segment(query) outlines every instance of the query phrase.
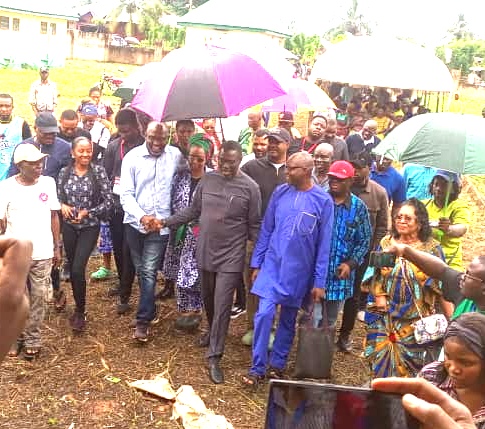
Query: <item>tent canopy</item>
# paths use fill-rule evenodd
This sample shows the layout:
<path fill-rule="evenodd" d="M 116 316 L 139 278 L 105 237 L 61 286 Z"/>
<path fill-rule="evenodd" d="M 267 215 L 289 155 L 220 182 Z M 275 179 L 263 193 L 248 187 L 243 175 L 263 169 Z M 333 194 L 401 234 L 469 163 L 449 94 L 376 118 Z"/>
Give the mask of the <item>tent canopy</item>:
<path fill-rule="evenodd" d="M 451 75 L 446 65 L 430 51 L 407 41 L 395 39 L 366 36 L 353 37 L 333 45 L 315 62 L 311 76 L 313 80 L 320 79 L 328 81 L 346 83 L 351 85 L 374 86 L 389 88 L 410 89 L 440 92 L 453 92 L 454 83 Z"/>

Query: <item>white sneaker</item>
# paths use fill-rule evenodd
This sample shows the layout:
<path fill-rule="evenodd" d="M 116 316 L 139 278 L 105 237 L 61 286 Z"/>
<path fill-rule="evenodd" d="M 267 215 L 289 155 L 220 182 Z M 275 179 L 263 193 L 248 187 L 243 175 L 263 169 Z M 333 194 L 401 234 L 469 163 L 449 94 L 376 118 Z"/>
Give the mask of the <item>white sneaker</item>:
<path fill-rule="evenodd" d="M 363 323 L 365 323 L 365 311 L 361 311 L 363 310 L 359 311 L 358 310 L 357 316 L 357 320 Z"/>

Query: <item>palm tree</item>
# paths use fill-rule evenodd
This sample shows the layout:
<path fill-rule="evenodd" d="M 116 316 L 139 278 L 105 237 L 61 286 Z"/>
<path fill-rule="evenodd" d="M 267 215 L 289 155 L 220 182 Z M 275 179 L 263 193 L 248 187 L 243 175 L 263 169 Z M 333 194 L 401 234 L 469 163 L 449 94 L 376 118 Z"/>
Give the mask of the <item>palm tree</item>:
<path fill-rule="evenodd" d="M 335 27 L 327 31 L 324 35 L 326 39 L 331 40 L 337 39 L 342 37 L 345 33 L 349 33 L 355 36 L 362 35 L 370 35 L 372 32 L 369 24 L 364 18 L 363 14 L 359 13 L 359 4 L 358 0 L 352 0 L 351 7 L 347 11 L 347 16 L 343 19 L 342 23 Z"/>
<path fill-rule="evenodd" d="M 136 13 L 141 9 L 141 0 L 119 0 L 118 6 L 113 10 L 109 16 L 109 20 L 113 23 L 117 23 L 119 18 L 125 11 L 128 15 L 128 24 L 125 28 L 126 35 L 130 36 L 134 34 L 134 22 L 133 18 Z"/>

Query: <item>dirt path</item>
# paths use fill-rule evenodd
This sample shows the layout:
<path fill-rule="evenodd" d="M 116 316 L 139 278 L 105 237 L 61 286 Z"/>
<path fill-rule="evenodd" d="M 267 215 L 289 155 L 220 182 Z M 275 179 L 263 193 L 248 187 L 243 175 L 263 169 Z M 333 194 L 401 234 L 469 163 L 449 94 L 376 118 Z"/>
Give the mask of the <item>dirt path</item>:
<path fill-rule="evenodd" d="M 105 295 L 110 282 L 90 284 L 87 301 L 89 327 L 86 335 L 73 338 L 67 322 L 72 306 L 70 298 L 68 312 L 60 314 L 50 311 L 47 317 L 44 332 L 45 345 L 41 358 L 32 364 L 16 358 L 8 360 L 0 368 L 0 427 L 24 429 L 37 428 L 89 429 L 106 428 L 178 428 L 182 425 L 169 420 L 171 414 L 169 405 L 145 398 L 127 386 L 126 382 L 142 378 L 150 378 L 159 373 L 166 373 L 176 388 L 183 384 L 191 384 L 210 408 L 228 417 L 236 429 L 255 429 L 263 426 L 266 391 L 256 394 L 249 393 L 240 387 L 240 375 L 246 372 L 250 361 L 250 350 L 239 343 L 245 328 L 243 316 L 232 323 L 223 364 L 227 382 L 221 386 L 212 385 L 206 375 L 204 351 L 194 345 L 196 335 L 181 335 L 172 329 L 175 313 L 175 302 L 168 302 L 163 309 L 164 319 L 153 331 L 154 339 L 142 348 L 133 342 L 128 326 L 133 315 L 119 317 L 115 312 L 115 302 Z M 368 380 L 367 363 L 358 357 L 364 329 L 358 325 L 355 339 L 356 355 L 336 354 L 334 368 L 334 382 L 343 384 L 361 385 Z M 485 208 L 469 186 L 465 184 L 464 195 L 473 211 L 473 221 L 465 242 L 465 259 L 470 260 L 473 255 L 485 254 Z M 105 378 L 110 375 L 122 379 L 118 384 Z M 478 190 L 485 195 L 485 189 Z M 98 261 L 93 261 L 92 269 Z"/>

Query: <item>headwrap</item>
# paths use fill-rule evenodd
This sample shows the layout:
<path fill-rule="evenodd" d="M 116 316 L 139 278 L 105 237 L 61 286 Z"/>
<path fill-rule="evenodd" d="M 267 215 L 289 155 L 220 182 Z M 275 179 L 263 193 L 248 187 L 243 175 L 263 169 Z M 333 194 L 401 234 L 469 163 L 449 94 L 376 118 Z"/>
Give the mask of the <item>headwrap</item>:
<path fill-rule="evenodd" d="M 211 143 L 210 137 L 206 134 L 202 133 L 196 133 L 189 138 L 189 145 L 192 146 L 197 146 L 202 148 L 206 154 L 209 153 L 210 149 Z"/>
<path fill-rule="evenodd" d="M 210 150 L 211 142 L 210 138 L 207 134 L 201 133 L 196 133 L 189 138 L 189 147 L 195 146 L 200 147 L 205 151 L 206 157 Z M 187 231 L 188 225 L 184 224 L 177 228 L 175 235 L 175 244 L 177 245 L 185 239 Z"/>
<path fill-rule="evenodd" d="M 485 360 L 485 344 L 480 334 L 474 329 L 470 328 L 466 321 L 463 317 L 459 317 L 451 321 L 444 336 L 444 340 L 453 337 L 457 337 L 464 342 L 467 347 L 474 353 L 478 356 Z M 470 314 L 476 314 L 474 313 L 467 313 Z"/>

